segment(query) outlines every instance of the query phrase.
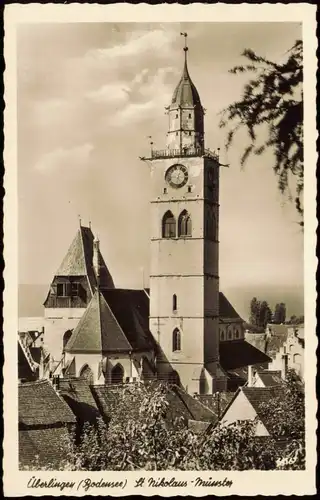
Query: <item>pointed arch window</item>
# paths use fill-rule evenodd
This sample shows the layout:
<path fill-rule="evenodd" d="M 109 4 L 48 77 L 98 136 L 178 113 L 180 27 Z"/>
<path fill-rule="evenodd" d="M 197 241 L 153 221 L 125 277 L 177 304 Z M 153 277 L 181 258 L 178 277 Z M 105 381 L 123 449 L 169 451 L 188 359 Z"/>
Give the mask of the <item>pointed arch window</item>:
<path fill-rule="evenodd" d="M 162 221 L 162 237 L 165 238 L 175 238 L 176 236 L 176 221 L 174 216 L 171 211 L 167 211 L 164 215 Z"/>
<path fill-rule="evenodd" d="M 89 384 L 89 385 L 93 385 L 94 378 L 93 373 L 93 372 L 88 364 L 85 364 L 80 371 L 80 378 L 85 378 Z"/>
<path fill-rule="evenodd" d="M 121 364 L 119 363 L 114 366 L 111 372 L 111 383 L 114 384 L 123 384 L 124 370 Z"/>
<path fill-rule="evenodd" d="M 173 332 L 172 344 L 172 348 L 173 352 L 177 351 L 181 351 L 181 333 L 179 329 L 177 328 L 175 328 Z"/>
<path fill-rule="evenodd" d="M 181 213 L 178 220 L 178 236 L 181 237 L 190 237 L 192 234 L 192 223 L 190 214 L 185 210 L 181 212 Z"/>

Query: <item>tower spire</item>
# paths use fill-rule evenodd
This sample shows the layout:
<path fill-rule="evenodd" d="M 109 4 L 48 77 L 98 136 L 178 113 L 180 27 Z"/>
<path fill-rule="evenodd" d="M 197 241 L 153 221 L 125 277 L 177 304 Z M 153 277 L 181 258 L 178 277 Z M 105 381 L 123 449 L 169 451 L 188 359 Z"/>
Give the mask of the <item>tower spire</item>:
<path fill-rule="evenodd" d="M 189 49 L 188 50 L 187 41 L 188 34 L 185 32 L 181 32 L 180 35 L 184 37 L 184 48 L 183 48 L 185 55 L 185 67 L 187 67 L 187 53 Z"/>

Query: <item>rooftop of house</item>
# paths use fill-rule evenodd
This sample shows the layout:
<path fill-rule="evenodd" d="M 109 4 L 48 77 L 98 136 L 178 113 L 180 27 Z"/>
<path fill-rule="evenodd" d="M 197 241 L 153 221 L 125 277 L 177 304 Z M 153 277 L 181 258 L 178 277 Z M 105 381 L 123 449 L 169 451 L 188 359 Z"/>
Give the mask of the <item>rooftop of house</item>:
<path fill-rule="evenodd" d="M 257 387 L 242 387 L 241 389 L 255 410 L 258 417 L 270 434 L 272 435 L 273 431 L 272 424 L 270 417 L 267 412 L 261 410 L 261 404 L 267 404 L 271 399 L 283 396 L 283 387 L 280 385 L 275 385 L 277 386 L 259 388 Z"/>
<path fill-rule="evenodd" d="M 58 424 L 69 424 L 77 422 L 71 410 L 64 400 L 59 396 L 51 384 L 48 380 L 40 380 L 38 381 L 28 382 L 19 384 L 18 391 L 18 401 L 19 425 L 30 427 L 37 426 L 48 426 Z"/>
<path fill-rule="evenodd" d="M 223 421 L 225 416 L 227 412 L 241 392 L 241 390 L 251 405 L 254 409 L 258 418 L 263 424 L 271 436 L 273 432 L 272 424 L 268 415 L 268 413 L 262 410 L 262 403 L 268 403 L 272 398 L 281 397 L 283 394 L 283 386 L 277 385 L 279 386 L 267 387 L 251 387 L 245 386 L 241 387 L 236 391 L 221 415 L 220 421 Z"/>
<path fill-rule="evenodd" d="M 168 404 L 166 414 L 166 420 L 170 425 L 178 418 L 182 417 L 186 422 L 190 420 L 206 422 L 212 422 L 216 419 L 216 415 L 200 401 L 187 393 L 179 387 L 175 386 L 171 386 L 166 389 L 165 397 Z M 108 386 L 99 385 L 90 387 L 94 396 L 100 411 L 106 421 L 111 420 L 115 409 L 118 405 L 123 390 L 123 386 Z M 140 406 L 139 401 L 127 391 L 126 398 L 128 411 L 133 419 L 137 417 L 139 412 Z M 149 388 L 152 390 L 152 383 Z M 158 382 L 153 382 L 153 384 L 158 384 Z M 134 392 L 134 386 L 132 388 Z"/>
<path fill-rule="evenodd" d="M 228 371 L 252 365 L 267 363 L 271 361 L 270 357 L 256 348 L 244 339 L 241 339 L 230 342 L 221 342 L 219 346 L 220 359 L 220 363 L 224 371 Z"/>
<path fill-rule="evenodd" d="M 281 371 L 277 370 L 271 371 L 273 370 L 257 370 L 255 375 L 259 376 L 265 387 L 270 387 L 274 386 L 281 385 L 283 381 L 281 375 Z"/>
<path fill-rule="evenodd" d="M 284 324 L 280 324 L 268 323 L 266 327 L 267 332 L 269 330 L 274 335 L 287 335 L 288 325 Z"/>
<path fill-rule="evenodd" d="M 252 345 L 257 349 L 264 353 L 266 352 L 267 337 L 267 333 L 260 333 L 246 332 L 245 335 L 245 340 Z"/>
<path fill-rule="evenodd" d="M 82 378 L 71 377 L 69 378 L 61 378 L 57 387 L 58 392 L 68 405 L 74 414 L 80 422 L 84 422 L 84 421 L 93 423 L 101 416 L 99 411 L 88 382 Z"/>

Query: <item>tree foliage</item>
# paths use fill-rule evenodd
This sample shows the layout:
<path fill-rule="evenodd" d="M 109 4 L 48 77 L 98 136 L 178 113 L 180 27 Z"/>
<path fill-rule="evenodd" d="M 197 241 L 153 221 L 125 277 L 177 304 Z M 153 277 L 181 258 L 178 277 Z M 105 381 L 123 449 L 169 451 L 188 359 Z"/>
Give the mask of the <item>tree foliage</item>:
<path fill-rule="evenodd" d="M 293 370 L 289 370 L 287 376 L 283 389 L 277 396 L 269 400 L 268 403 L 261 403 L 260 407 L 260 411 L 268 420 L 273 431 L 274 438 L 280 440 L 284 438 L 289 441 L 284 454 L 278 461 L 280 467 L 286 469 L 299 469 L 304 468 L 305 454 L 305 397 L 303 384 L 297 375 Z"/>
<path fill-rule="evenodd" d="M 285 303 L 281 302 L 276 304 L 274 313 L 273 318 L 273 322 L 276 324 L 284 324 L 286 320 L 286 307 Z"/>
<path fill-rule="evenodd" d="M 231 104 L 222 111 L 221 127 L 229 127 L 230 123 L 234 124 L 229 131 L 227 141 L 227 148 L 231 145 L 237 131 L 243 127 L 247 130 L 249 137 L 249 144 L 245 149 L 241 158 L 242 166 L 251 154 L 260 155 L 269 148 L 274 152 L 274 171 L 278 178 L 278 186 L 282 193 L 288 192 L 289 173 L 293 175 L 296 182 L 296 191 L 295 202 L 299 215 L 303 215 L 302 197 L 304 180 L 303 159 L 303 94 L 302 90 L 303 74 L 303 46 L 301 40 L 297 40 L 292 48 L 288 50 L 286 60 L 282 63 L 276 63 L 258 55 L 250 49 L 244 50 L 243 55 L 249 63 L 234 67 L 229 71 L 234 74 L 245 73 L 252 74 L 251 78 L 244 88 L 242 99 Z M 265 127 L 267 133 L 261 141 L 257 132 Z"/>
<path fill-rule="evenodd" d="M 261 301 L 254 297 L 250 303 L 250 324 L 260 329 L 261 328 L 265 329 L 266 325 L 271 321 L 272 317 L 272 312 L 267 301 Z"/>
<path fill-rule="evenodd" d="M 183 470 L 250 470 L 254 469 L 267 470 L 278 468 L 291 468 L 285 460 L 289 452 L 279 448 L 274 438 L 268 437 L 262 440 L 255 438 L 256 421 L 240 421 L 227 425 L 219 423 L 211 426 L 205 431 L 196 432 L 188 427 L 181 417 L 174 420 L 168 417 L 169 403 L 166 394 L 169 388 L 161 384 L 146 385 L 137 384 L 124 387 L 114 408 L 114 414 L 109 423 L 99 420 L 96 425 L 85 425 L 80 442 L 71 436 L 61 457 L 60 470 Z M 291 436 L 297 443 L 302 444 L 303 424 L 299 420 L 303 415 L 303 403 L 300 398 L 297 406 L 297 396 L 291 383 L 288 387 L 289 398 L 287 402 L 271 400 L 265 411 L 271 412 L 276 432 L 274 437 L 283 436 L 290 427 Z M 50 466 L 41 466 L 39 460 L 35 465 L 35 469 L 49 470 Z M 297 453 L 297 446 L 291 444 L 290 454 Z M 297 468 L 302 467 L 302 459 Z"/>

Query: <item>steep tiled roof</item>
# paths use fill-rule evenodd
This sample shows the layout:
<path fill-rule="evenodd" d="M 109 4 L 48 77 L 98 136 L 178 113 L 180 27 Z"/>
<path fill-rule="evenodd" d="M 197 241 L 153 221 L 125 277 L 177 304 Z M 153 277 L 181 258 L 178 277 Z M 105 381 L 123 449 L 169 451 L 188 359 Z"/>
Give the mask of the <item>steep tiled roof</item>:
<path fill-rule="evenodd" d="M 256 348 L 265 353 L 266 351 L 267 336 L 266 333 L 256 333 L 246 332 L 245 335 L 245 340 L 255 347 Z"/>
<path fill-rule="evenodd" d="M 270 387 L 282 384 L 281 371 L 261 370 L 263 371 L 258 371 L 256 372 L 265 386 L 266 387 Z"/>
<path fill-rule="evenodd" d="M 114 289 L 104 290 L 101 292 L 113 313 L 126 336 L 131 346 L 135 349 L 147 349 L 154 348 L 155 342 L 149 328 L 149 299 L 144 290 Z"/>
<path fill-rule="evenodd" d="M 287 339 L 287 334 L 275 334 L 277 335 L 272 335 L 267 337 L 266 344 L 266 354 L 272 358 L 280 351 L 280 349 L 286 341 Z"/>
<path fill-rule="evenodd" d="M 268 403 L 272 399 L 283 395 L 283 389 L 280 385 L 272 387 L 265 387 L 261 388 L 255 387 L 245 387 L 241 388 L 241 389 L 255 410 L 259 418 L 271 435 L 273 431 L 267 415 L 265 415 L 265 412 L 261 412 L 261 407 L 262 403 Z"/>
<path fill-rule="evenodd" d="M 242 319 L 225 296 L 222 292 L 219 292 L 219 315 L 220 319 Z"/>
<path fill-rule="evenodd" d="M 94 422 L 100 415 L 99 411 L 89 385 L 85 379 L 77 378 L 64 378 L 59 380 L 59 393 L 69 406 L 79 421 L 83 421 Z"/>
<path fill-rule="evenodd" d="M 182 417 L 185 421 L 192 420 L 211 422 L 215 421 L 215 416 L 213 412 L 199 401 L 188 394 L 182 389 L 176 386 L 172 386 L 166 390 L 166 398 L 168 405 L 166 416 L 167 423 L 173 423 L 176 418 Z M 111 419 L 114 409 L 117 405 L 121 392 L 124 389 L 120 386 L 106 386 L 101 385 L 92 387 L 92 391 L 95 397 L 98 406 L 105 420 Z M 128 409 L 131 419 L 138 415 L 139 407 L 134 406 L 133 401 L 138 401 L 128 399 Z M 154 382 L 156 385 L 158 382 Z"/>
<path fill-rule="evenodd" d="M 226 391 L 224 392 L 217 393 L 210 395 L 198 395 L 197 398 L 207 407 L 211 410 L 215 416 L 215 420 L 218 420 L 218 415 L 223 413 L 225 409 L 233 398 L 235 393 Z"/>
<path fill-rule="evenodd" d="M 287 334 L 288 329 L 288 325 L 284 324 L 279 324 L 269 323 L 266 328 L 270 330 L 274 335 L 282 335 L 286 336 Z"/>
<path fill-rule="evenodd" d="M 221 342 L 219 346 L 220 358 L 220 363 L 225 372 L 236 368 L 240 368 L 245 366 L 265 363 L 272 361 L 269 357 L 244 340 L 236 340 L 231 342 Z"/>
<path fill-rule="evenodd" d="M 215 420 L 215 414 L 198 399 L 195 398 L 179 387 L 175 386 L 173 389 L 175 393 L 183 402 L 188 409 L 192 416 L 192 420 L 199 421 L 204 421 L 211 422 Z"/>
<path fill-rule="evenodd" d="M 56 276 L 87 276 L 92 292 L 95 290 L 97 283 L 95 272 L 93 266 L 93 247 L 94 237 L 90 228 L 81 226 L 78 231 L 65 256 L 61 264 L 56 273 Z M 114 288 L 114 284 L 111 275 L 99 250 L 100 272 L 100 287 Z"/>
<path fill-rule="evenodd" d="M 75 418 L 69 407 L 65 402 L 55 391 L 49 381 L 45 380 L 38 381 L 24 383 L 19 385 L 18 396 L 19 424 L 26 426 L 51 425 L 61 423 L 75 423 Z"/>
<path fill-rule="evenodd" d="M 65 352 L 84 352 L 99 353 L 111 351 L 125 352 L 133 350 L 118 322 L 106 301 L 101 293 L 96 291 L 87 308 L 73 332 L 65 348 Z"/>
<path fill-rule="evenodd" d="M 33 371 L 23 349 L 22 350 L 22 346 L 18 342 L 18 377 L 21 381 L 21 379 L 28 380 L 35 380 L 37 377 L 37 372 Z"/>
<path fill-rule="evenodd" d="M 111 352 L 109 351 L 125 352 L 135 350 L 149 350 L 155 347 L 155 342 L 149 330 L 148 324 L 149 306 L 149 299 L 143 290 L 134 290 L 112 289 L 94 293 L 95 294 L 75 329 L 65 348 L 67 352 L 77 352 L 81 351 L 92 352 Z"/>
<path fill-rule="evenodd" d="M 18 437 L 19 445 L 19 465 L 29 467 L 35 465 L 35 460 L 42 465 L 46 465 L 54 470 L 61 464 L 61 458 L 65 456 L 68 439 L 68 431 L 65 426 L 61 426 L 57 427 L 41 428 L 35 429 L 31 428 L 27 429 L 20 429 Z"/>

